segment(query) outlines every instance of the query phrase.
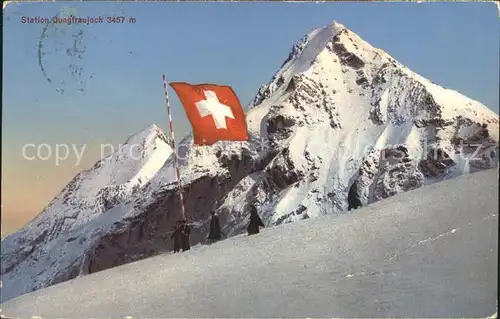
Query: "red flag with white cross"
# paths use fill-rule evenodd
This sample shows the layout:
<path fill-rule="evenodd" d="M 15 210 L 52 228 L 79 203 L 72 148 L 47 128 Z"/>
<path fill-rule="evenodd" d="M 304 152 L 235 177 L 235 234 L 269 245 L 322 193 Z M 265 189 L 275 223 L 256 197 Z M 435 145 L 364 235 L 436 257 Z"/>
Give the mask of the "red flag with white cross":
<path fill-rule="evenodd" d="M 222 140 L 233 141 L 248 141 L 248 135 L 245 114 L 237 96 L 230 86 L 211 84 L 198 84 L 194 85 L 183 82 L 170 82 L 170 86 L 174 89 L 183 105 L 193 129 L 194 140 L 194 144 L 199 145 L 210 145 Z"/>

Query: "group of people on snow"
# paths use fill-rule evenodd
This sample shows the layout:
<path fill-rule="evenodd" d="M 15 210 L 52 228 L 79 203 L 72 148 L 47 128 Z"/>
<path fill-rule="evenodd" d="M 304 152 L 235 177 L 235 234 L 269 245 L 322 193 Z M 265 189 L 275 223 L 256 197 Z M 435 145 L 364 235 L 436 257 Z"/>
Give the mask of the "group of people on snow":
<path fill-rule="evenodd" d="M 191 229 L 186 220 L 181 220 L 183 221 L 177 221 L 176 225 L 174 226 L 174 230 L 171 236 L 171 239 L 173 239 L 174 247 L 174 253 L 175 253 L 179 252 L 182 248 L 182 252 L 190 249 L 190 237 Z"/>
<path fill-rule="evenodd" d="M 171 236 L 174 244 L 174 253 L 181 251 L 179 250 L 185 251 L 190 249 L 190 237 L 191 229 L 186 220 L 177 221 L 176 226 L 174 226 L 174 230 Z M 222 239 L 222 234 L 219 218 L 213 210 L 211 213 L 210 229 L 208 237 L 209 242 L 212 243 L 216 242 Z M 248 235 L 251 235 L 259 233 L 261 227 L 265 227 L 256 209 L 253 205 L 250 210 L 250 219 L 249 223 L 247 227 L 247 231 Z"/>

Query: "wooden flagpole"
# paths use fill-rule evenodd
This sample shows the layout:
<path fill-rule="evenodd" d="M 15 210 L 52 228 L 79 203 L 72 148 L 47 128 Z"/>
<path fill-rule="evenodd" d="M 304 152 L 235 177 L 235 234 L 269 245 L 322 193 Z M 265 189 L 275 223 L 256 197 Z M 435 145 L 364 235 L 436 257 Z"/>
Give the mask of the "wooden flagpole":
<path fill-rule="evenodd" d="M 181 221 L 186 219 L 184 203 L 182 188 L 179 170 L 178 163 L 178 157 L 175 142 L 175 138 L 173 126 L 173 122 L 171 112 L 171 107 L 169 102 L 168 93 L 168 85 L 165 74 L 163 76 L 165 99 L 168 113 L 169 121 L 170 132 L 171 132 L 172 145 L 174 156 L 174 162 L 176 173 L 178 185 L 178 190 L 180 199 L 182 216 Z"/>

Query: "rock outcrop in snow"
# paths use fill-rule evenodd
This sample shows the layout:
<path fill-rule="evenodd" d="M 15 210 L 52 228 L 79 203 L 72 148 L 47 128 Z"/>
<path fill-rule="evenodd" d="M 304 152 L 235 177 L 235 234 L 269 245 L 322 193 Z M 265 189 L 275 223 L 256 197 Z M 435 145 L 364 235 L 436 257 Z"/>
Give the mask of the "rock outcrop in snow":
<path fill-rule="evenodd" d="M 339 214 L 347 210 L 349 198 L 358 198 L 364 205 L 428 184 L 498 165 L 498 116 L 485 106 L 458 93 L 435 84 L 406 68 L 385 52 L 373 47 L 341 24 L 335 23 L 311 32 L 299 41 L 269 83 L 260 88 L 246 115 L 250 136 L 249 142 L 220 142 L 210 146 L 192 146 L 192 136 L 186 137 L 179 148 L 180 168 L 187 213 L 194 223 L 192 244 L 200 243 L 205 239 L 211 210 L 218 210 L 225 233 L 230 236 L 243 232 L 248 221 L 248 206 L 255 205 L 265 223 L 269 226 L 327 214 Z M 25 256 L 34 256 L 31 246 L 48 251 L 44 263 L 53 263 L 49 277 L 47 270 L 40 274 L 30 271 L 26 282 L 26 269 L 38 269 L 39 261 L 12 262 L 13 255 L 2 253 L 2 268 L 5 291 L 9 297 L 84 274 L 95 272 L 171 249 L 172 243 L 165 238 L 180 215 L 180 209 L 172 158 L 160 170 L 151 175 L 148 183 L 134 192 L 127 193 L 128 201 L 110 195 L 106 200 L 117 204 L 102 216 L 102 210 L 91 210 L 90 216 L 98 216 L 83 225 L 88 228 L 72 228 L 71 224 L 62 228 L 70 238 L 60 235 L 48 244 L 35 244 L 41 241 L 34 235 L 24 235 L 34 222 L 1 244 L 23 251 Z M 80 255 L 66 253 L 70 248 L 64 240 L 78 241 Z M 5 283 L 13 285 L 15 280 L 26 283 L 21 290 L 7 291 Z M 53 231 L 53 224 L 45 224 L 36 234 Z M 105 216 L 114 222 L 97 221 Z M 63 206 L 56 209 L 58 213 L 67 209 Z M 77 200 L 78 196 L 71 196 L 69 200 Z"/>

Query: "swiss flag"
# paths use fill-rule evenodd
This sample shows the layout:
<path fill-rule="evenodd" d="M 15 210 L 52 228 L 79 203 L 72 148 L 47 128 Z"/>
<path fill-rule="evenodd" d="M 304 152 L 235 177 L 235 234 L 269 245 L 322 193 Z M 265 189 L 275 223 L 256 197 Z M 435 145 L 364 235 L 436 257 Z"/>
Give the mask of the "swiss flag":
<path fill-rule="evenodd" d="M 210 145 L 221 140 L 240 141 L 244 141 L 248 140 L 248 135 L 244 112 L 238 98 L 233 90 L 230 86 L 226 86 L 213 84 L 200 84 L 194 85 L 183 82 L 170 82 L 170 86 L 174 89 L 184 107 L 189 120 L 193 128 L 194 139 L 194 143 L 198 145 Z"/>

